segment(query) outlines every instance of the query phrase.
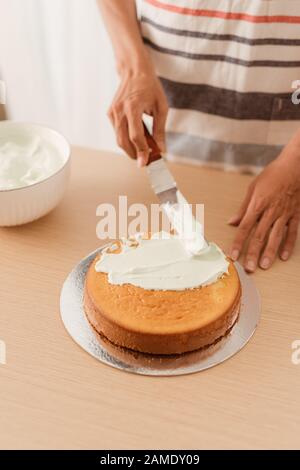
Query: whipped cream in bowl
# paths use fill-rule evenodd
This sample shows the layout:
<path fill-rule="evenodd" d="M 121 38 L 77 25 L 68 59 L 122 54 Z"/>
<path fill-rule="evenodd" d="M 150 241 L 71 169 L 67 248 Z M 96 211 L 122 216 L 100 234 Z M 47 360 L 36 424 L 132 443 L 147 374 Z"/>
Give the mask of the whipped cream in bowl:
<path fill-rule="evenodd" d="M 38 135 L 29 135 L 24 139 L 13 138 L 9 139 L 5 138 L 3 143 L 0 136 L 0 190 L 14 189 L 31 185 L 41 181 L 50 176 L 63 166 L 63 159 L 59 153 L 49 142 L 45 141 Z"/>
<path fill-rule="evenodd" d="M 70 165 L 70 147 L 64 137 L 54 130 L 39 125 L 9 121 L 1 121 L 0 126 L 0 226 L 20 225 L 37 219 L 49 212 L 59 203 L 64 194 L 69 175 Z"/>

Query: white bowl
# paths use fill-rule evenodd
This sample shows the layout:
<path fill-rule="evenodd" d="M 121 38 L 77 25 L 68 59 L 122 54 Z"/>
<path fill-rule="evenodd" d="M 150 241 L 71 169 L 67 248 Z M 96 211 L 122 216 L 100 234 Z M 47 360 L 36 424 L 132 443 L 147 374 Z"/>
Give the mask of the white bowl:
<path fill-rule="evenodd" d="M 34 124 L 14 122 L 12 121 L 0 121 L 0 141 L 6 139 L 11 141 L 15 138 L 24 138 L 33 137 L 37 135 L 53 147 L 60 154 L 62 161 L 62 166 L 55 172 L 44 179 L 36 183 L 15 189 L 0 190 L 0 226 L 12 226 L 24 224 L 30 222 L 39 218 L 50 212 L 61 200 L 64 194 L 70 174 L 70 146 L 64 137 L 57 132 L 49 128 Z"/>

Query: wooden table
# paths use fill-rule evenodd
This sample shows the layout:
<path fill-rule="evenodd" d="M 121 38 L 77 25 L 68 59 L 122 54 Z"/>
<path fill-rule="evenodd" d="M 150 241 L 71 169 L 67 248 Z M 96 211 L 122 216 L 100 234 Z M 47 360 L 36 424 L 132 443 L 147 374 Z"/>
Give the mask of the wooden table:
<path fill-rule="evenodd" d="M 7 349 L 7 365 L 0 365 L 0 448 L 108 449 L 151 448 L 157 449 L 274 448 L 300 448 L 300 366 L 293 365 L 291 358 L 293 341 L 300 338 L 300 246 L 288 264 L 278 261 L 270 272 L 259 271 L 253 276 L 262 296 L 262 317 L 256 334 L 241 352 L 218 367 L 193 375 L 169 378 L 155 378 L 131 375 L 101 364 L 75 344 L 63 327 L 59 311 L 59 297 L 62 284 L 68 273 L 79 260 L 102 243 L 96 238 L 96 207 L 103 202 L 117 202 L 119 194 L 127 194 L 130 202 L 156 202 L 143 171 L 139 171 L 132 162 L 117 155 L 74 148 L 72 178 L 66 197 L 57 209 L 39 221 L 18 228 L 0 229 L 1 253 L 0 284 L 0 340 L 5 341 Z M 235 229 L 226 225 L 226 220 L 236 211 L 251 177 L 173 164 L 172 169 L 180 187 L 190 202 L 204 202 L 206 209 L 206 229 L 208 237 L 228 250 Z"/>

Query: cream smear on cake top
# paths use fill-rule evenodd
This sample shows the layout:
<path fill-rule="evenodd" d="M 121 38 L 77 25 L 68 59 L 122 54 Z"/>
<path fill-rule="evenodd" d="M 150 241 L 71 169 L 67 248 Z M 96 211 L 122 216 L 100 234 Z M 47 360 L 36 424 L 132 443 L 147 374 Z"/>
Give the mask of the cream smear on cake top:
<path fill-rule="evenodd" d="M 121 240 L 119 252 L 114 252 L 113 247 L 105 249 L 95 267 L 97 272 L 107 273 L 109 283 L 117 285 L 129 284 L 149 290 L 184 290 L 204 286 L 214 283 L 228 271 L 229 263 L 221 249 L 215 243 L 207 243 L 205 248 L 194 254 L 189 253 L 178 236 L 164 232 L 160 232 L 147 239 L 140 234 L 129 240 Z"/>

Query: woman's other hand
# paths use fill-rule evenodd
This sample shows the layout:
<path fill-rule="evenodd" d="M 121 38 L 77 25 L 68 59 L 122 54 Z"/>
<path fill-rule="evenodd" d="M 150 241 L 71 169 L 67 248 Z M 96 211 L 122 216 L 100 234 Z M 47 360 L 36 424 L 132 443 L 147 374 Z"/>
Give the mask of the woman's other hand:
<path fill-rule="evenodd" d="M 248 191 L 237 215 L 229 219 L 229 224 L 238 226 L 238 230 L 231 249 L 231 257 L 235 262 L 244 250 L 245 252 L 244 268 L 249 272 L 254 272 L 258 265 L 264 269 L 269 269 L 278 255 L 284 261 L 288 260 L 292 253 L 296 242 L 300 217 L 300 134 L 297 134 L 277 158 L 260 173 L 249 186 Z"/>

